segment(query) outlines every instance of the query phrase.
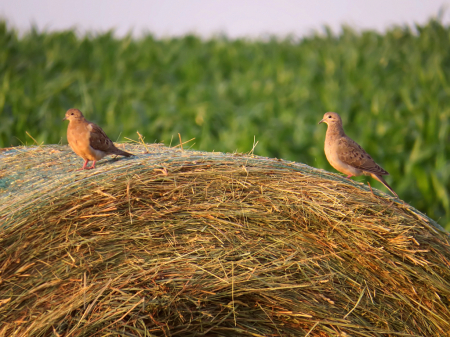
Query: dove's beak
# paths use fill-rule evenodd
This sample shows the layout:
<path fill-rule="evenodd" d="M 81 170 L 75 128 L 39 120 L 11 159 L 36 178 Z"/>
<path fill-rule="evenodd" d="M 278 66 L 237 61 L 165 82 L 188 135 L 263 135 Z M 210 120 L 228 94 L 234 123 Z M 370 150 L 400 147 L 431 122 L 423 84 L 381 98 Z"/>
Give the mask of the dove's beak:
<path fill-rule="evenodd" d="M 65 117 L 64 116 L 63 121 L 67 120 L 67 117 Z"/>
<path fill-rule="evenodd" d="M 324 123 L 325 121 L 323 118 L 318 124 Z"/>

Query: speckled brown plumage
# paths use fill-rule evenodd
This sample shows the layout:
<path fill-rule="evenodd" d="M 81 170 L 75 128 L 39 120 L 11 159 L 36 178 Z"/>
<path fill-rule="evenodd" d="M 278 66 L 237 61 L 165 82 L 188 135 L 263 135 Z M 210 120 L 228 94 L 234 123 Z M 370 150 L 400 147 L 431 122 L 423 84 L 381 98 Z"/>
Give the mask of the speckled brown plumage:
<path fill-rule="evenodd" d="M 382 183 L 397 197 L 397 195 L 391 187 L 387 183 L 382 176 L 390 174 L 377 164 L 363 148 L 345 134 L 340 116 L 336 113 L 332 112 L 327 112 L 319 123 L 325 123 L 328 125 L 325 142 L 325 153 L 328 161 L 335 169 L 347 175 L 347 178 L 363 174 L 371 176 Z"/>
<path fill-rule="evenodd" d="M 118 149 L 99 126 L 86 120 L 80 110 L 76 109 L 70 109 L 66 112 L 64 120 L 69 120 L 67 135 L 68 143 L 74 152 L 85 160 L 82 170 L 95 168 L 95 162 L 108 155 L 113 154 L 125 156 L 128 157 L 133 155 L 129 153 Z M 92 166 L 87 167 L 88 161 L 93 161 Z"/>

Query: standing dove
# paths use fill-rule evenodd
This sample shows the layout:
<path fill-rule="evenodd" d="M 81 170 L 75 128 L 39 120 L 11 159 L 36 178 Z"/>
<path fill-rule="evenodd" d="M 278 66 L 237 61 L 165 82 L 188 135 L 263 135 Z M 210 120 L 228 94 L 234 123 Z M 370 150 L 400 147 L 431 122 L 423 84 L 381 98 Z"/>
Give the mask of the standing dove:
<path fill-rule="evenodd" d="M 366 152 L 363 148 L 345 134 L 340 116 L 336 113 L 332 112 L 327 112 L 319 123 L 326 123 L 328 126 L 326 134 L 324 150 L 328 161 L 335 169 L 347 175 L 347 178 L 363 174 L 371 176 L 382 183 L 391 191 L 393 195 L 398 196 L 382 177 L 384 175 L 389 175 L 389 173 L 379 166 Z"/>
<path fill-rule="evenodd" d="M 70 146 L 74 152 L 85 160 L 83 167 L 79 170 L 90 169 L 95 169 L 95 162 L 110 154 L 120 155 L 128 157 L 133 155 L 115 147 L 113 143 L 99 126 L 86 120 L 80 110 L 76 109 L 70 109 L 66 112 L 64 120 L 69 120 L 69 123 L 67 131 L 67 139 Z M 93 161 L 91 166 L 87 167 L 88 161 Z"/>

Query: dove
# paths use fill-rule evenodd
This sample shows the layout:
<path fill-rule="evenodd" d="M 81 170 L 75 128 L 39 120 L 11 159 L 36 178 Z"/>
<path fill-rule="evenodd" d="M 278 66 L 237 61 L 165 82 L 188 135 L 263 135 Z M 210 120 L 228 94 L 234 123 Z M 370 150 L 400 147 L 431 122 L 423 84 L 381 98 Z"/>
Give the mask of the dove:
<path fill-rule="evenodd" d="M 70 109 L 66 112 L 64 120 L 69 120 L 67 132 L 67 139 L 70 146 L 74 152 L 85 160 L 83 167 L 78 170 L 94 169 L 96 161 L 97 161 L 108 155 L 114 154 L 129 157 L 133 155 L 133 154 L 118 149 L 99 126 L 86 120 L 81 111 L 77 109 Z M 89 160 L 93 162 L 91 166 L 87 166 Z"/>
<path fill-rule="evenodd" d="M 387 183 L 382 176 L 390 174 L 377 164 L 363 148 L 353 140 L 346 135 L 344 131 L 341 118 L 337 113 L 331 112 L 324 113 L 323 119 L 317 124 L 325 123 L 328 125 L 326 135 L 324 148 L 327 160 L 337 170 L 347 175 L 347 179 L 353 176 L 358 176 L 362 174 L 368 175 L 382 183 L 394 196 L 399 197 Z"/>

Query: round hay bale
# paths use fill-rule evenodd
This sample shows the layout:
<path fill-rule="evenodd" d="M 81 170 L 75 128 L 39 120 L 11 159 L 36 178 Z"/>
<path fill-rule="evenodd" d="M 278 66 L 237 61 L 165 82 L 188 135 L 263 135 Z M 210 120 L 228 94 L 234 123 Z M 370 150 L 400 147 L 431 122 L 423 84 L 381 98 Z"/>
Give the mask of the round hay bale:
<path fill-rule="evenodd" d="M 450 329 L 450 242 L 448 234 L 433 221 L 411 207 L 384 193 L 374 190 L 375 195 L 364 185 L 306 165 L 255 156 L 187 151 L 156 145 L 120 145 L 127 151 L 138 153 L 138 157 L 102 160 L 94 171 L 76 171 L 83 162 L 65 146 L 51 146 L 9 149 L 0 153 L 0 336 L 343 336 L 448 336 Z"/>

